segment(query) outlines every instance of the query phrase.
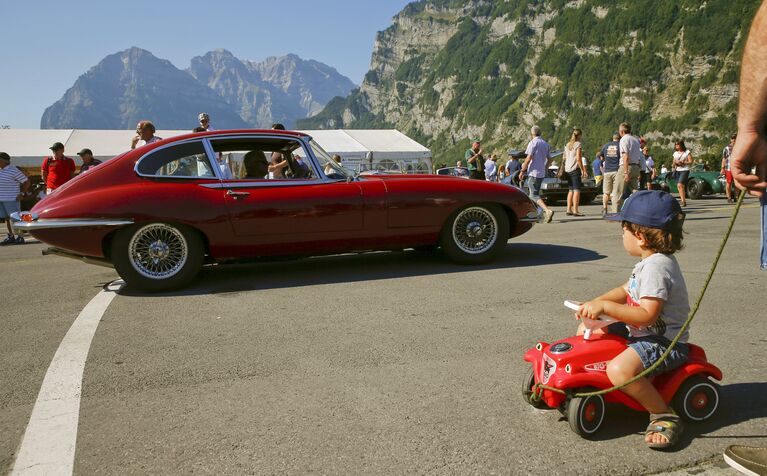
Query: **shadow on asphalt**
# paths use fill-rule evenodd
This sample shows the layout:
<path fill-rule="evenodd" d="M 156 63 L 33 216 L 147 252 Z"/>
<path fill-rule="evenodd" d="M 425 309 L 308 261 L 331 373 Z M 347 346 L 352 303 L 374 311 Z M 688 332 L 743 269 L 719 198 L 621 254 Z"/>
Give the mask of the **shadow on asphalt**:
<path fill-rule="evenodd" d="M 147 294 L 132 290 L 129 286 L 121 289 L 120 296 L 177 296 L 227 293 L 266 289 L 290 288 L 323 284 L 332 284 L 441 274 L 483 270 L 524 268 L 534 266 L 593 261 L 606 258 L 595 251 L 571 246 L 529 243 L 510 243 L 500 257 L 490 264 L 477 266 L 465 266 L 452 263 L 441 251 L 419 252 L 412 250 L 394 252 L 377 252 L 316 257 L 300 259 L 206 267 L 197 279 L 185 288 L 174 292 Z"/>
<path fill-rule="evenodd" d="M 711 419 L 698 423 L 684 422 L 684 432 L 674 451 L 685 449 L 695 438 L 720 439 L 743 439 L 745 445 L 748 440 L 760 438 L 767 438 L 767 430 L 759 431 L 755 434 L 737 434 L 715 435 L 709 436 L 709 433 L 753 419 L 767 417 L 767 383 L 741 383 L 721 386 L 720 391 L 721 401 L 716 413 Z M 610 440 L 623 437 L 630 434 L 638 434 L 637 438 L 642 438 L 648 423 L 648 413 L 635 411 L 624 406 L 615 404 L 609 404 L 603 425 L 593 439 L 597 441 Z M 564 417 L 561 417 L 562 424 L 567 425 Z"/>

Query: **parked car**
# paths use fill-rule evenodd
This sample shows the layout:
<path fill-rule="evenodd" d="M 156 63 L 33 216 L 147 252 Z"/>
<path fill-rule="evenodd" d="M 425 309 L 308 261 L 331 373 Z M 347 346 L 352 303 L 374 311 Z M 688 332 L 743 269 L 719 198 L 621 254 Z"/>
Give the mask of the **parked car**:
<path fill-rule="evenodd" d="M 686 191 L 689 198 L 693 199 L 697 199 L 705 195 L 725 193 L 727 185 L 725 177 L 717 171 L 705 171 L 702 166 L 695 166 L 691 169 Z M 653 188 L 662 190 L 673 193 L 678 193 L 676 179 L 673 172 L 666 172 L 658 175 L 653 182 Z M 735 190 L 734 184 L 732 189 Z"/>
<path fill-rule="evenodd" d="M 334 161 L 311 137 L 300 132 L 268 130 L 234 130 L 188 134 L 145 145 L 106 162 L 86 174 L 79 175 L 36 204 L 31 211 L 14 214 L 14 228 L 27 231 L 52 247 L 44 252 L 112 266 L 128 284 L 144 290 L 157 291 L 184 286 L 196 276 L 204 263 L 223 263 L 254 258 L 313 255 L 440 246 L 448 257 L 462 264 L 488 263 L 502 252 L 508 239 L 526 233 L 541 217 L 539 209 L 523 192 L 501 184 L 429 175 L 385 175 L 357 176 Z M 282 179 L 265 179 L 267 159 L 275 151 L 288 162 Z M 234 179 L 223 179 L 225 166 L 234 171 Z"/>
<path fill-rule="evenodd" d="M 552 165 L 548 170 L 541 187 L 541 198 L 548 204 L 552 204 L 558 201 L 566 201 L 569 189 L 567 180 L 558 178 L 557 177 L 558 166 Z M 587 204 L 592 202 L 602 191 L 601 187 L 597 187 L 594 177 L 590 177 L 582 180 L 583 186 L 581 189 L 580 204 Z M 522 160 L 526 157 L 524 151 L 510 150 L 509 155 Z M 512 176 L 504 177 L 501 182 L 508 185 L 514 185 Z M 552 156 L 557 157 L 564 153 L 561 151 L 553 151 Z M 520 187 L 525 193 L 529 192 L 523 182 Z"/>
<path fill-rule="evenodd" d="M 462 167 L 444 167 L 446 168 L 441 168 L 436 171 L 436 175 L 449 176 L 454 176 L 464 178 L 470 178 L 470 174 L 468 168 Z"/>

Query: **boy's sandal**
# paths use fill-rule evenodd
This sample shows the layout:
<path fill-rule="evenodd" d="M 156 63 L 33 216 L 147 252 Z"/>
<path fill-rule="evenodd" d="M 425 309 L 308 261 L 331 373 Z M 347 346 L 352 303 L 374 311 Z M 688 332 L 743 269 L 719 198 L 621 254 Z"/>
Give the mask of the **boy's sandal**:
<path fill-rule="evenodd" d="M 645 432 L 645 436 L 654 433 L 664 436 L 667 440 L 666 442 L 656 443 L 647 443 L 648 447 L 655 449 L 664 449 L 673 447 L 677 444 L 683 430 L 683 425 L 679 417 L 671 412 L 666 414 L 650 414 L 650 422 Z"/>

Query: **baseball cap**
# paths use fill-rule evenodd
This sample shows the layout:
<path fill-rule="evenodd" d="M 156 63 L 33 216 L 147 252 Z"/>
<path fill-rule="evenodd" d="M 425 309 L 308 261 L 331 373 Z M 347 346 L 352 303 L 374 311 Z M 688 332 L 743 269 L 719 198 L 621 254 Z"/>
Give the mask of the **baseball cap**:
<path fill-rule="evenodd" d="M 471 139 L 471 143 L 481 143 L 481 138 L 477 137 L 475 137 Z"/>
<path fill-rule="evenodd" d="M 77 155 L 81 156 L 85 154 L 88 154 L 93 155 L 92 151 L 88 148 L 83 148 L 82 150 L 77 153 Z"/>
<path fill-rule="evenodd" d="M 7 153 L 3 152 L 0 152 L 0 159 L 5 160 L 9 162 L 11 161 L 11 157 Z"/>
<path fill-rule="evenodd" d="M 55 142 L 49 149 L 53 151 L 64 149 L 64 145 L 60 142 Z"/>
<path fill-rule="evenodd" d="M 614 221 L 625 221 L 642 226 L 659 229 L 666 229 L 674 220 L 684 220 L 685 215 L 676 199 L 667 192 L 655 190 L 645 190 L 634 192 L 625 202 L 620 213 L 606 216 L 606 219 Z"/>
<path fill-rule="evenodd" d="M 203 112 L 200 112 L 198 116 L 198 121 L 207 120 L 209 120 L 209 116 L 207 113 Z"/>

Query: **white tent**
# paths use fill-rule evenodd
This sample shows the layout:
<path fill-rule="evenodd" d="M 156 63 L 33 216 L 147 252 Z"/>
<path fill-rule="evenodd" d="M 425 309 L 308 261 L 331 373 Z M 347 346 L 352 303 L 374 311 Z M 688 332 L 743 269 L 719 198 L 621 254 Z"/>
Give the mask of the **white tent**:
<path fill-rule="evenodd" d="M 79 167 L 81 163 L 80 157 L 75 154 L 85 147 L 92 150 L 95 158 L 104 161 L 112 158 L 129 150 L 132 137 L 136 134 L 134 130 L 94 130 L 72 129 L 5 129 L 0 131 L 0 150 L 9 154 L 12 158 L 12 164 L 19 167 L 31 168 L 40 166 L 44 157 L 51 155 L 49 148 L 54 142 L 61 142 L 65 147 L 65 155 L 74 158 Z M 189 133 L 189 130 L 157 130 L 156 135 L 163 138 Z"/>
<path fill-rule="evenodd" d="M 0 150 L 11 154 L 13 165 L 28 168 L 40 167 L 43 157 L 50 155 L 49 147 L 55 142 L 64 143 L 66 155 L 75 159 L 77 164 L 82 163 L 76 153 L 83 148 L 90 148 L 98 160 L 108 160 L 129 150 L 131 139 L 136 133 L 132 130 L 44 129 L 39 130 L 23 129 L 0 129 Z M 431 161 L 431 151 L 402 133 L 394 129 L 376 130 L 313 130 L 301 131 L 308 134 L 330 154 L 339 154 L 345 163 L 359 164 L 372 159 L 374 163 L 398 161 L 407 164 L 427 164 L 429 170 Z M 189 133 L 189 130 L 157 130 L 156 135 L 163 138 Z"/>

